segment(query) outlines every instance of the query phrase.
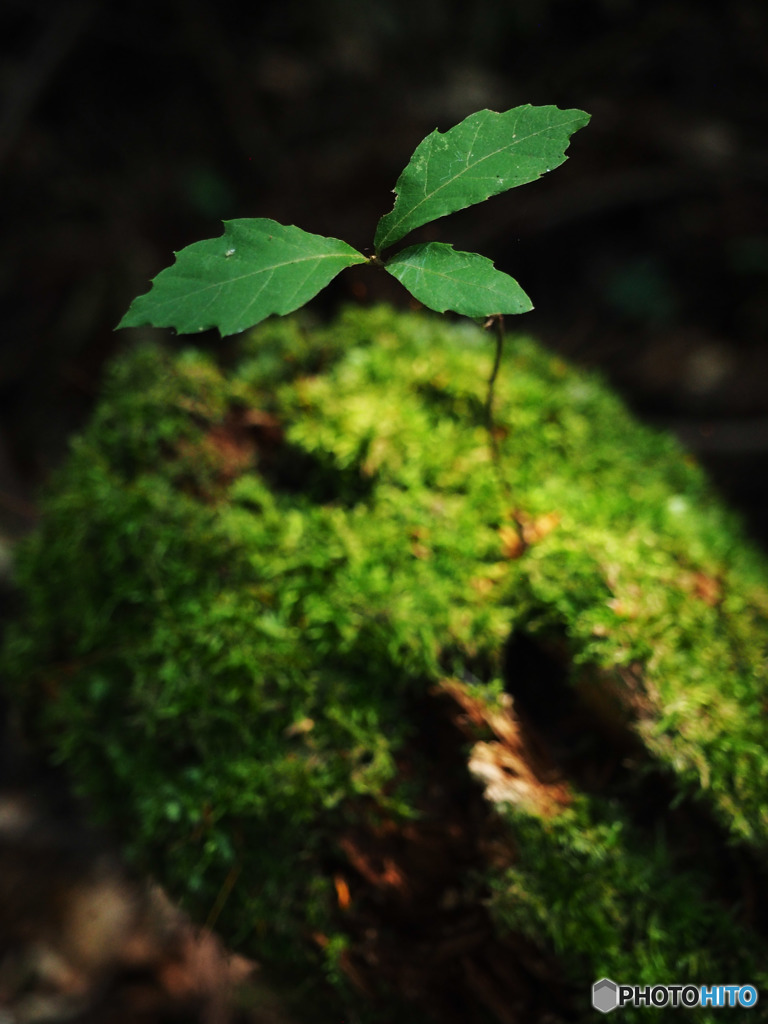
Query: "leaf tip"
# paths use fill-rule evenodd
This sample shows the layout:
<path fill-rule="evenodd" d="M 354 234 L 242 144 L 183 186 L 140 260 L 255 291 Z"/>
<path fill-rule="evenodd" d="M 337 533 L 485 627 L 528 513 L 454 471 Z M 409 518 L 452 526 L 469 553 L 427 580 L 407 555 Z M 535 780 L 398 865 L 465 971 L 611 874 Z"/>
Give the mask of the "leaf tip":
<path fill-rule="evenodd" d="M 132 303 L 122 317 L 118 323 L 113 329 L 115 331 L 132 327 L 143 326 L 136 316 L 134 308 L 134 303 Z"/>

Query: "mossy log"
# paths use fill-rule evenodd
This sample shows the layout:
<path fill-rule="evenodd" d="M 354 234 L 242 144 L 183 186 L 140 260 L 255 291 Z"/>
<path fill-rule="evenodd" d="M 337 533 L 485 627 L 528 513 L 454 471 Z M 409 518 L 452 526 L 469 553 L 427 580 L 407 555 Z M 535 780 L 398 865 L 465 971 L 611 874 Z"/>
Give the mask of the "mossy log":
<path fill-rule="evenodd" d="M 606 386 L 523 338 L 512 338 L 496 389 L 493 425 L 485 407 L 493 340 L 475 326 L 377 308 L 347 311 L 331 326 L 308 328 L 298 319 L 271 322 L 245 338 L 225 369 L 205 353 L 139 346 L 113 365 L 98 410 L 47 493 L 42 524 L 18 554 L 17 576 L 25 609 L 4 645 L 3 670 L 22 717 L 68 771 L 95 814 L 118 831 L 134 864 L 160 878 L 197 918 L 270 968 L 309 1021 L 543 1022 L 591 1019 L 591 984 L 603 975 L 625 983 L 768 983 L 765 884 L 768 841 L 768 569 L 696 465 L 671 438 L 639 425 Z"/>

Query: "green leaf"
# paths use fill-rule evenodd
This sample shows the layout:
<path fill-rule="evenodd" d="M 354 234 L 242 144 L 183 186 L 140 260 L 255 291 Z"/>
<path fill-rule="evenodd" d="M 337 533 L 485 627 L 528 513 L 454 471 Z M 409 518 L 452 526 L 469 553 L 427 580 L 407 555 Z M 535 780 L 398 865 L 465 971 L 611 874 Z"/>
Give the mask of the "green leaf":
<path fill-rule="evenodd" d="M 471 317 L 485 317 L 494 314 L 515 314 L 530 311 L 533 307 L 529 298 L 513 278 L 495 269 L 491 260 L 477 254 L 455 251 L 451 245 L 434 242 L 410 246 L 385 263 L 386 270 L 398 279 L 421 303 L 439 312 L 449 310 Z"/>
<path fill-rule="evenodd" d="M 578 109 L 561 110 L 555 106 L 538 106 L 524 105 L 502 113 L 486 110 L 476 112 L 445 133 L 435 130 L 420 143 L 398 180 L 395 190 L 397 197 L 393 210 L 379 221 L 375 237 L 375 247 L 377 253 L 396 242 L 416 227 L 479 202 L 513 187 L 532 181 L 565 161 L 564 152 L 571 134 L 588 123 L 590 115 Z"/>
<path fill-rule="evenodd" d="M 294 226 L 285 226 L 269 219 L 238 219 L 224 222 L 224 234 L 218 238 L 199 241 L 178 252 L 174 264 L 157 274 L 149 292 L 136 298 L 117 328 L 147 325 L 173 327 L 180 333 L 198 332 L 216 326 L 223 337 L 245 330 L 272 314 L 286 314 L 302 306 L 325 286 L 345 267 L 366 262 L 366 257 L 341 240 L 308 233 Z"/>

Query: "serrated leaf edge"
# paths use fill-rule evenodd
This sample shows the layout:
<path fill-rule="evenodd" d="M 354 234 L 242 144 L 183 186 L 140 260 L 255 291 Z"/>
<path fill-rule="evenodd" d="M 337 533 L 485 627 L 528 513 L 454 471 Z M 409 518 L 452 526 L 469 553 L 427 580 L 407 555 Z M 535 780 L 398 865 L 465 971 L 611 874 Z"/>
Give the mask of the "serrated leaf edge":
<path fill-rule="evenodd" d="M 383 264 L 390 274 L 410 292 L 407 286 L 394 274 L 390 268 L 391 263 L 401 259 L 417 249 L 434 249 L 438 248 L 450 250 L 455 256 L 466 256 L 478 259 L 490 265 L 494 272 L 514 283 L 529 304 L 529 308 L 518 311 L 519 313 L 530 312 L 534 307 L 529 297 L 516 279 L 497 268 L 491 259 L 477 253 L 454 249 L 453 245 L 448 243 L 432 242 L 428 243 L 418 243 L 403 250 L 388 263 Z M 451 275 L 438 272 L 429 268 L 420 267 L 421 273 L 425 275 L 430 274 L 449 282 L 455 280 Z M 423 304 L 436 311 L 442 313 L 449 309 L 456 312 L 450 305 L 446 305 L 442 308 L 419 299 Z M 481 313 L 473 314 L 458 313 L 462 315 L 485 317 L 497 314 L 496 310 L 489 310 Z M 488 287 L 480 284 L 474 284 L 471 286 L 479 292 L 494 294 Z"/>
<path fill-rule="evenodd" d="M 376 252 L 379 253 L 402 238 L 413 230 L 425 223 L 430 223 L 434 220 L 440 219 L 441 217 L 476 204 L 485 201 L 493 195 L 498 193 L 492 193 L 480 200 L 474 200 L 469 202 L 462 206 L 457 206 L 452 210 L 435 218 L 431 218 L 420 223 L 416 223 L 401 234 L 396 233 L 399 226 L 419 208 L 424 203 L 438 195 L 440 191 L 452 184 L 470 170 L 474 170 L 484 161 L 499 154 L 504 150 L 510 148 L 509 145 L 500 147 L 496 150 L 490 153 L 486 154 L 471 165 L 467 164 L 463 170 L 441 184 L 441 185 L 428 195 L 425 193 L 424 198 L 418 203 L 412 207 L 394 224 L 389 228 L 384 236 L 382 241 L 375 240 Z M 561 128 L 573 122 L 579 122 L 578 127 L 583 127 L 588 121 L 591 116 L 582 111 L 579 111 L 580 117 L 573 117 L 557 124 L 550 124 L 540 130 L 530 133 L 514 143 L 519 144 L 545 132 L 550 131 L 555 128 Z M 401 177 L 409 167 L 414 155 L 427 142 L 431 139 L 447 136 L 451 132 L 460 127 L 464 122 L 463 121 L 441 133 L 437 128 L 432 132 L 417 146 L 408 163 L 401 174 Z M 469 115 L 464 120 L 483 114 L 496 114 L 500 116 L 508 112 L 500 112 L 491 110 L 487 108 Z M 394 191 L 397 198 L 392 210 L 381 217 L 378 225 L 393 213 L 400 196 L 396 186 Z M 578 128 L 569 134 L 569 139 L 564 148 L 564 152 L 570 143 L 570 137 Z M 479 124 L 475 137 L 475 142 L 480 130 Z M 521 107 L 531 107 L 531 104 L 525 104 Z M 587 117 L 587 122 L 583 121 L 583 117 Z"/>

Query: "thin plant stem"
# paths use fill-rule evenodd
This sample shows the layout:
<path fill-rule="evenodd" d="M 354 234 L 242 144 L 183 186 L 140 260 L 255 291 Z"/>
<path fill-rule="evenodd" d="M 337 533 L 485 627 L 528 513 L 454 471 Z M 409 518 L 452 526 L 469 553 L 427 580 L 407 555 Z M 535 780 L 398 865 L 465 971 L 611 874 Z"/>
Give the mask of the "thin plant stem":
<path fill-rule="evenodd" d="M 504 318 L 502 314 L 496 314 L 488 318 L 484 325 L 485 329 L 495 328 L 496 344 L 494 361 L 491 374 L 488 381 L 485 408 L 485 415 L 490 437 L 494 461 L 498 462 L 498 447 L 496 441 L 493 408 L 495 393 L 495 384 L 498 374 L 502 357 L 505 337 L 504 332 Z"/>
<path fill-rule="evenodd" d="M 510 505 L 509 514 L 522 543 L 523 541 L 522 526 L 512 506 L 512 494 L 508 479 L 503 471 L 500 448 L 498 441 L 498 430 L 494 413 L 495 387 L 501 364 L 505 342 L 504 319 L 503 314 L 494 314 L 488 318 L 483 327 L 487 330 L 494 329 L 495 337 L 495 349 L 493 365 L 487 384 L 487 388 L 484 412 L 485 416 L 486 428 L 488 432 L 491 455 L 505 499 Z"/>
<path fill-rule="evenodd" d="M 501 364 L 505 340 L 504 325 L 504 318 L 502 314 L 494 314 L 488 318 L 483 328 L 487 330 L 494 329 L 495 337 L 495 354 L 491 374 L 488 380 L 484 411 L 486 427 L 488 432 L 490 449 L 493 462 L 497 470 L 502 487 L 508 496 L 509 487 L 501 467 L 501 455 L 498 442 L 498 432 L 494 414 L 495 386 Z"/>

